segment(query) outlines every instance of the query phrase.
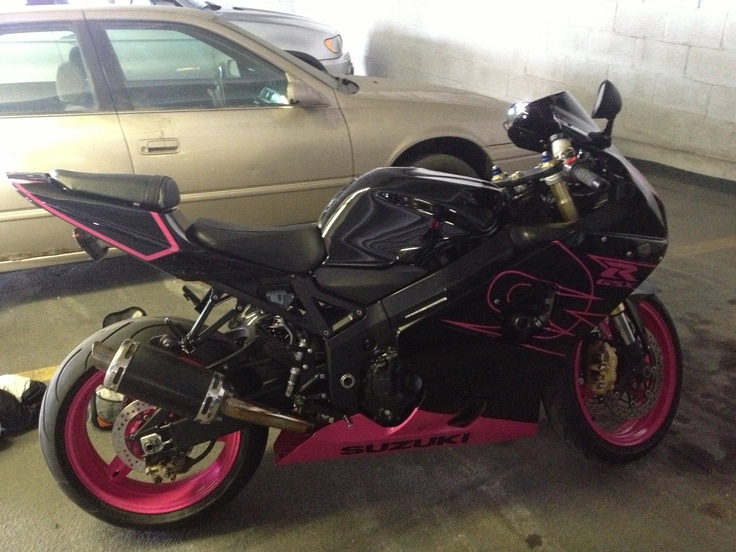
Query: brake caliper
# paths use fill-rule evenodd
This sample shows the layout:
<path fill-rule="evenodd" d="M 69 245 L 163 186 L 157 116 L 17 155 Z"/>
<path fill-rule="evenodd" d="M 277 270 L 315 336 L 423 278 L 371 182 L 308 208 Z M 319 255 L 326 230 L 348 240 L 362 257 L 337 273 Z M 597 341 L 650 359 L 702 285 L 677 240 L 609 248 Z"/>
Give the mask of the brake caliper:
<path fill-rule="evenodd" d="M 610 344 L 603 340 L 597 339 L 588 346 L 586 352 L 586 364 L 587 368 L 585 378 L 587 388 L 595 395 L 602 396 L 613 390 L 617 379 L 617 372 L 618 358 L 615 350 Z"/>

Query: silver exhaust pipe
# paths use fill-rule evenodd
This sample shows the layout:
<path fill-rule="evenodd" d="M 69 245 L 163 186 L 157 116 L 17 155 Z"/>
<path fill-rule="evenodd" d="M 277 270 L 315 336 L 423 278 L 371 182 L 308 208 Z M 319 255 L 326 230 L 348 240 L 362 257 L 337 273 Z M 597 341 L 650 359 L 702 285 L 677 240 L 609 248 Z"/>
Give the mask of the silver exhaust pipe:
<path fill-rule="evenodd" d="M 312 423 L 296 416 L 238 398 L 224 387 L 223 376 L 187 362 L 173 353 L 128 339 L 116 350 L 100 342 L 93 343 L 92 358 L 97 369 L 106 373 L 103 386 L 112 391 L 137 399 L 202 423 L 209 423 L 219 415 L 254 424 L 305 434 L 315 430 Z"/>

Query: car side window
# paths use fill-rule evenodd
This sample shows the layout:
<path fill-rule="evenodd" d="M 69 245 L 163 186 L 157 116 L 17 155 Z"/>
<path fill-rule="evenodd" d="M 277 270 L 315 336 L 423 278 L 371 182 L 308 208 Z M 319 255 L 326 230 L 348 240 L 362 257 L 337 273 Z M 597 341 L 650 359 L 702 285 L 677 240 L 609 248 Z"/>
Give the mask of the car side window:
<path fill-rule="evenodd" d="M 90 82 L 89 73 L 81 52 L 75 32 L 67 29 L 58 28 L 45 30 L 2 32 L 0 36 L 0 115 L 32 115 L 90 111 L 97 109 L 97 100 Z"/>
<path fill-rule="evenodd" d="M 109 28 L 105 30 L 120 68 L 124 87 L 133 110 L 168 110 L 271 106 L 275 104 L 285 104 L 287 79 L 285 73 L 252 52 L 215 36 L 205 35 L 200 31 L 181 25 L 163 28 L 159 25 L 134 24 L 121 28 Z"/>

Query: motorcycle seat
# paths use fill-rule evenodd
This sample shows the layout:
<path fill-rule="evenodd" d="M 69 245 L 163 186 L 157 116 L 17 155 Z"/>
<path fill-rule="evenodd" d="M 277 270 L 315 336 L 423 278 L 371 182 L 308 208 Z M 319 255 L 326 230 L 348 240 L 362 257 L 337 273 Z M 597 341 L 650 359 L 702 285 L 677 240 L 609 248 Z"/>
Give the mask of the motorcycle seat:
<path fill-rule="evenodd" d="M 112 200 L 121 202 L 153 212 L 163 212 L 171 210 L 180 203 L 180 195 L 177 184 L 171 177 L 158 175 L 108 174 L 88 173 L 57 169 L 51 173 L 51 177 L 66 190 L 76 193 L 80 193 L 105 200 Z"/>
<path fill-rule="evenodd" d="M 189 238 L 212 250 L 279 271 L 289 273 L 302 273 L 312 271 L 323 263 L 326 257 L 326 248 L 319 228 L 315 222 L 281 227 L 266 227 L 246 226 L 208 219 L 198 219 L 186 230 Z"/>

